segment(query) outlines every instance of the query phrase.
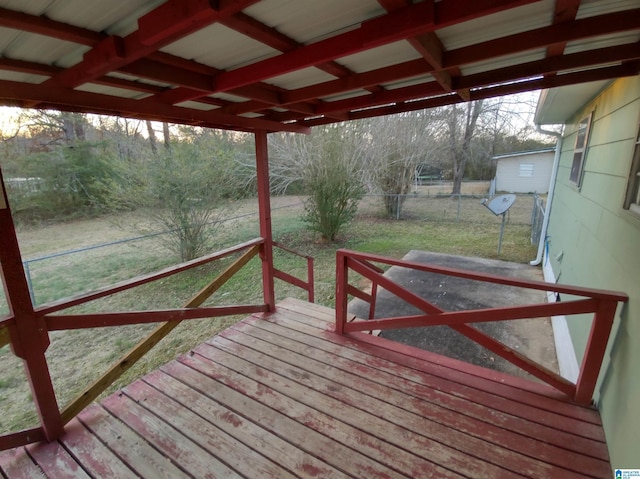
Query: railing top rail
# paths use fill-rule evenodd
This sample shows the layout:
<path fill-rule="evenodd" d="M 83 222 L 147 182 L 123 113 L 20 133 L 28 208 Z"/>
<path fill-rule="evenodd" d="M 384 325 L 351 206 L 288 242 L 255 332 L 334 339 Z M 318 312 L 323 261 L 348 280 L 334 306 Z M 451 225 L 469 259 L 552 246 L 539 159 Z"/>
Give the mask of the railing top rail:
<path fill-rule="evenodd" d="M 160 279 L 197 267 L 265 242 L 263 238 L 255 238 L 255 239 L 230 247 L 196 259 L 166 268 L 156 272 L 140 276 L 113 284 L 93 291 L 62 299 L 39 306 L 34 310 L 39 314 L 48 314 L 65 309 L 113 294 Z"/>
<path fill-rule="evenodd" d="M 549 283 L 541 281 L 517 279 L 505 277 L 488 273 L 481 273 L 444 267 L 391 258 L 375 254 L 363 253 L 345 249 L 340 249 L 337 253 L 351 258 L 413 269 L 428 272 L 492 283 L 525 288 L 544 291 L 549 291 L 603 300 L 624 302 L 628 302 L 628 295 L 621 292 Z"/>

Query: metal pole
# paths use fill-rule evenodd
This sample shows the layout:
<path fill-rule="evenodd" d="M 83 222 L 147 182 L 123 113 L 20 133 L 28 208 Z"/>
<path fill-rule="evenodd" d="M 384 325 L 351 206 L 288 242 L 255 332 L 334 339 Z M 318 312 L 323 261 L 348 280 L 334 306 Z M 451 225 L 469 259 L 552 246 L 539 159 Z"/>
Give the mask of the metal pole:
<path fill-rule="evenodd" d="M 31 299 L 31 301 L 34 306 L 36 305 L 35 294 L 31 277 L 30 272 L 29 261 L 24 261 L 23 264 L 26 279 L 29 292 L 29 295 Z"/>
<path fill-rule="evenodd" d="M 497 254 L 500 255 L 503 236 L 505 224 L 506 214 L 506 212 L 502 214 L 502 220 L 500 232 L 499 239 Z"/>

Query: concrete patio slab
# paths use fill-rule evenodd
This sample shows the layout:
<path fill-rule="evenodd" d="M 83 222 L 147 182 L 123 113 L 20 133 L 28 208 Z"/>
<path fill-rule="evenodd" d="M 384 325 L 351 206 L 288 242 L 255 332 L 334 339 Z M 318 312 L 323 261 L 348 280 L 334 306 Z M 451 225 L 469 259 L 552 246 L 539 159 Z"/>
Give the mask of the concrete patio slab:
<path fill-rule="evenodd" d="M 394 266 L 385 273 L 387 277 L 435 305 L 448 311 L 456 311 L 514 305 L 521 305 L 542 303 L 546 300 L 543 292 L 446 276 L 407 269 Z M 532 379 L 527 373 L 450 328 L 446 326 L 436 326 L 382 331 L 382 337 L 488 368 Z M 541 364 L 553 371 L 558 372 L 558 368 L 550 318 L 537 318 L 512 321 L 477 323 L 473 326 Z M 474 257 L 466 257 L 413 250 L 404 256 L 405 260 L 453 268 L 533 280 L 543 280 L 541 269 L 527 265 Z M 376 307 L 376 318 L 420 314 L 419 310 L 387 291 L 379 289 Z M 368 304 L 356 299 L 349 304 L 349 311 L 362 318 L 368 317 Z"/>

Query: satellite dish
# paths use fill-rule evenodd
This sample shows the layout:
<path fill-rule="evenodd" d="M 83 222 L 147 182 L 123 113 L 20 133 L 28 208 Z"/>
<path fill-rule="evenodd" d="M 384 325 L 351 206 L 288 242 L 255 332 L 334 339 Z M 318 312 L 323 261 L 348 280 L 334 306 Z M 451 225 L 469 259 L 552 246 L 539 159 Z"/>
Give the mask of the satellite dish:
<path fill-rule="evenodd" d="M 505 213 L 514 203 L 516 199 L 516 195 L 512 194 L 506 194 L 495 197 L 487 202 L 486 199 L 483 203 L 489 210 L 497 216 Z"/>
<path fill-rule="evenodd" d="M 516 194 L 507 194 L 494 197 L 489 202 L 486 198 L 481 203 L 497 216 L 502 214 L 502 220 L 498 245 L 498 255 L 500 254 L 505 224 L 506 213 L 516 200 Z"/>

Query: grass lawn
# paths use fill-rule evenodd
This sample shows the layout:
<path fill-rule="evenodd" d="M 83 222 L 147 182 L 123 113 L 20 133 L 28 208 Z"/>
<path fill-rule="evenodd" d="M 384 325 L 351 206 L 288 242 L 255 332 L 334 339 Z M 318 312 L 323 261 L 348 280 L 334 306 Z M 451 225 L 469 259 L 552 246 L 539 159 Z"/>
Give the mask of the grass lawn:
<path fill-rule="evenodd" d="M 316 302 L 333 307 L 335 298 L 335 253 L 340 247 L 401 258 L 411 249 L 490 258 L 498 258 L 496 253 L 500 220 L 484 211 L 459 221 L 451 214 L 439 215 L 444 207 L 469 212 L 478 207 L 479 199 L 464 199 L 461 208 L 448 199 L 427 198 L 420 208 L 413 206 L 407 219 L 398 220 L 386 219 L 376 213 L 375 199 L 370 199 L 360 215 L 348 226 L 335 244 L 325 244 L 306 228 L 300 217 L 302 206 L 299 198 L 283 197 L 272 200 L 274 238 L 288 247 L 315 258 Z M 158 239 L 129 243 L 31 263 L 30 270 L 38 304 L 54 300 L 159 269 L 177 262 Z M 150 331 L 153 325 L 52 332 L 47 355 L 59 403 L 64 406 Z M 19 230 L 21 250 L 27 259 L 65 250 L 137 236 L 136 214 L 118 216 Z M 74 311 L 117 311 L 155 309 L 180 306 L 234 259 L 226 259 L 169 278 L 78 307 Z M 240 318 L 228 318 L 185 321 L 108 390 L 113 392 L 137 377 L 187 351 Z M 22 366 L 6 346 L 0 350 L 2 369 L 0 376 L 0 433 L 38 425 Z M 260 303 L 262 298 L 259 260 L 254 259 L 211 298 L 210 304 Z M 499 259 L 523 263 L 530 261 L 537 251 L 530 244 L 529 208 L 522 206 L 522 213 L 514 213 L 507 226 Z M 233 205 L 233 215 L 249 215 L 225 225 L 219 237 L 220 249 L 258 236 L 255 201 L 246 201 Z M 300 258 L 277 251 L 275 255 L 276 267 L 302 278 L 306 273 L 306 262 Z M 290 296 L 306 299 L 306 292 L 276 280 L 277 300 Z"/>

